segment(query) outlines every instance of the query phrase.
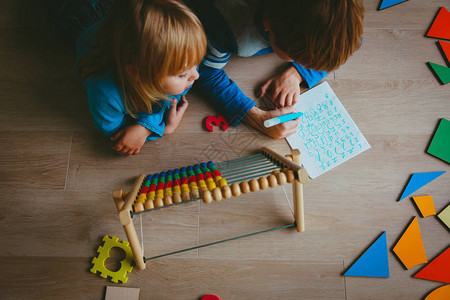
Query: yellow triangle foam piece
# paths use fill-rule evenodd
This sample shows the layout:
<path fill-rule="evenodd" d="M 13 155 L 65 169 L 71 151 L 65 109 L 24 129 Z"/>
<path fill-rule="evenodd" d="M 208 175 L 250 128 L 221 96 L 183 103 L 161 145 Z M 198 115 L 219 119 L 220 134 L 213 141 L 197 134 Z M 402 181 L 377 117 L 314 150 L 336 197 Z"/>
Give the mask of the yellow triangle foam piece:
<path fill-rule="evenodd" d="M 419 264 L 426 263 L 427 261 L 426 255 L 421 235 L 418 221 L 416 216 L 410 224 L 401 237 L 393 249 L 393 251 L 401 261 L 407 269 L 409 269 Z"/>
<path fill-rule="evenodd" d="M 432 215 L 436 215 L 436 213 L 432 197 L 431 195 L 427 195 L 425 196 L 421 196 L 413 197 L 413 199 L 420 212 L 423 218 L 424 217 L 430 216 Z"/>
<path fill-rule="evenodd" d="M 450 229 L 450 203 L 447 207 L 438 214 L 438 218 Z"/>

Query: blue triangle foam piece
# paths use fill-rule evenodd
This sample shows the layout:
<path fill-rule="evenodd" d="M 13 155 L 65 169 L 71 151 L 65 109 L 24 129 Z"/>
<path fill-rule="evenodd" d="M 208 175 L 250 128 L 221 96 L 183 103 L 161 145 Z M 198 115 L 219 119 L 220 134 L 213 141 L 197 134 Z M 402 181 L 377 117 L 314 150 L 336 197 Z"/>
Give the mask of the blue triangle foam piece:
<path fill-rule="evenodd" d="M 364 253 L 344 274 L 344 276 L 354 276 L 377 277 L 389 277 L 388 251 L 387 244 L 386 232 L 384 232 Z"/>
<path fill-rule="evenodd" d="M 379 10 L 381 10 L 385 8 L 390 7 L 397 4 L 407 1 L 408 0 L 383 0 L 381 4 L 380 5 Z"/>
<path fill-rule="evenodd" d="M 414 173 L 411 178 L 401 196 L 399 200 L 399 201 L 403 199 L 435 179 L 445 173 L 447 171 L 442 171 L 438 172 L 434 172 L 418 173 Z"/>

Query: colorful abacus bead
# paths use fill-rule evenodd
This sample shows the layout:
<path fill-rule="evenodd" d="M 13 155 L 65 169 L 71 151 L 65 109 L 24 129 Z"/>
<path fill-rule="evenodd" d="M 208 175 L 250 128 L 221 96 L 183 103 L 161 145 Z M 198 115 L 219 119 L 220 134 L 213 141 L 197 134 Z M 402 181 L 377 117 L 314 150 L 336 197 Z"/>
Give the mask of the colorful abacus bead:
<path fill-rule="evenodd" d="M 165 206 L 163 201 L 164 197 L 165 177 L 165 172 L 161 172 L 159 175 L 158 185 L 157 188 L 155 198 L 155 206 Z M 158 202 L 158 205 L 157 204 Z"/>
<path fill-rule="evenodd" d="M 149 191 L 147 194 L 147 199 L 145 205 L 145 209 L 150 209 L 156 207 L 154 206 L 158 207 L 156 203 L 154 201 L 155 199 L 157 186 L 158 182 L 158 178 L 159 174 L 154 174 L 152 178 L 150 186 Z M 157 203 L 160 204 L 161 204 L 162 207 L 162 203 Z"/>
<path fill-rule="evenodd" d="M 189 181 L 189 185 L 191 193 L 193 198 L 196 199 L 200 197 L 199 191 L 197 183 L 197 180 L 192 166 L 188 166 L 187 171 L 187 173 Z"/>
<path fill-rule="evenodd" d="M 202 193 L 207 190 L 208 190 L 204 177 L 204 175 L 201 171 L 200 166 L 199 164 L 195 164 L 194 167 L 194 171 L 196 175 L 197 178 L 197 182 L 199 187 L 202 192 Z"/>
<path fill-rule="evenodd" d="M 181 196 L 181 192 L 180 183 L 181 185 L 180 178 L 179 169 L 175 169 L 173 172 L 173 201 L 174 203 L 178 203 L 182 201 Z"/>
<path fill-rule="evenodd" d="M 207 164 L 207 166 L 212 173 L 214 178 L 214 181 L 217 186 L 219 186 L 219 183 L 222 178 L 221 175 L 220 171 L 217 168 L 212 161 L 209 161 Z"/>
<path fill-rule="evenodd" d="M 165 205 L 169 205 L 173 203 L 172 200 L 172 188 L 173 184 L 172 179 L 172 172 L 173 171 L 169 170 L 166 175 L 165 183 L 164 202 Z"/>
<path fill-rule="evenodd" d="M 212 191 L 212 190 L 216 188 L 216 185 L 213 178 L 212 179 L 212 175 L 206 164 L 204 162 L 200 164 L 202 172 L 204 173 L 206 184 L 208 188 L 208 190 Z"/>
<path fill-rule="evenodd" d="M 181 193 L 182 199 L 183 201 L 190 200 L 190 193 L 188 183 L 188 179 L 185 166 L 180 169 L 181 183 Z"/>

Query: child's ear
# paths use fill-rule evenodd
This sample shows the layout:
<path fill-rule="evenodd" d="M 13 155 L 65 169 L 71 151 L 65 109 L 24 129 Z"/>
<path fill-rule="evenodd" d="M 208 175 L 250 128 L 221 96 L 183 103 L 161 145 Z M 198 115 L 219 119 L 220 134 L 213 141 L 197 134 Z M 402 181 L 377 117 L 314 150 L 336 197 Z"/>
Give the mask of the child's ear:
<path fill-rule="evenodd" d="M 132 78 L 136 78 L 137 76 L 137 66 L 135 65 L 129 64 L 125 66 L 125 70 L 128 76 Z"/>

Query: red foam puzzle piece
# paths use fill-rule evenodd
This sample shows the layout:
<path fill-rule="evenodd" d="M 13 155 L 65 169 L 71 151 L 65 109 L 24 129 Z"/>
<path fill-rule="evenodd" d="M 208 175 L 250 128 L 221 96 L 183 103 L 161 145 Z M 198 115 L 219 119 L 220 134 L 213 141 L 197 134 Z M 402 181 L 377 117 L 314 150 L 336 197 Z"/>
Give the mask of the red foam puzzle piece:
<path fill-rule="evenodd" d="M 228 124 L 226 120 L 223 116 L 217 116 L 219 117 L 213 116 L 209 116 L 206 120 L 205 125 L 207 130 L 211 132 L 213 132 L 213 126 L 210 124 L 213 124 L 217 126 L 221 126 L 219 125 L 222 124 L 222 130 L 225 131 L 228 129 Z"/>
<path fill-rule="evenodd" d="M 438 43 L 444 54 L 447 63 L 450 67 L 450 42 L 438 41 Z"/>
<path fill-rule="evenodd" d="M 421 270 L 413 277 L 418 278 L 441 282 L 450 283 L 450 246 L 446 250 L 429 263 Z"/>
<path fill-rule="evenodd" d="M 431 27 L 426 35 L 428 37 L 432 37 L 444 39 L 450 39 L 450 13 L 445 7 L 441 7 Z"/>

